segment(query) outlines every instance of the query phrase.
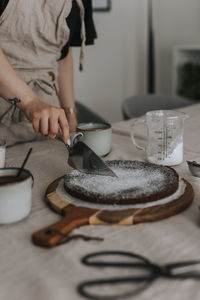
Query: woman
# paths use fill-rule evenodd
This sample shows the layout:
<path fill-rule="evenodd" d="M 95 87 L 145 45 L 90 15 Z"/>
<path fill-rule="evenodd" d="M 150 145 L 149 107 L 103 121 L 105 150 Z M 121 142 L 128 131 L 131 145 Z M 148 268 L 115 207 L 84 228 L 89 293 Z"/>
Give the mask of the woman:
<path fill-rule="evenodd" d="M 92 19 L 92 9 L 91 0 L 45 0 L 1 0 L 0 9 L 0 137 L 6 139 L 7 145 L 11 145 L 20 142 L 29 141 L 38 138 L 42 135 L 52 138 L 61 133 L 64 142 L 70 144 L 69 133 L 75 131 L 77 125 L 73 86 L 73 63 L 71 46 L 81 46 L 80 65 L 82 69 L 84 44 L 92 44 L 96 35 Z"/>

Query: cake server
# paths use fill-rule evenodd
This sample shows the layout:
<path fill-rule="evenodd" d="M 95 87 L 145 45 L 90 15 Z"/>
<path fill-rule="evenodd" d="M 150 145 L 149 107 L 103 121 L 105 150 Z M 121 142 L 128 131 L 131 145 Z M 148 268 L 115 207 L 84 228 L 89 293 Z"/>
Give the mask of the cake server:
<path fill-rule="evenodd" d="M 81 172 L 90 174 L 107 176 L 118 177 L 94 151 L 83 142 L 81 141 L 77 141 L 79 142 L 72 143 L 72 145 L 71 146 L 65 145 L 67 147 L 69 154 L 68 159 L 68 163 L 72 168 L 76 169 Z M 62 141 L 61 137 L 58 137 L 59 140 Z"/>
<path fill-rule="evenodd" d="M 72 145 L 72 146 L 68 147 L 69 154 L 68 158 L 68 162 L 70 166 L 82 172 L 90 174 L 117 177 L 116 175 L 105 163 L 96 153 L 83 142 L 79 141 Z"/>

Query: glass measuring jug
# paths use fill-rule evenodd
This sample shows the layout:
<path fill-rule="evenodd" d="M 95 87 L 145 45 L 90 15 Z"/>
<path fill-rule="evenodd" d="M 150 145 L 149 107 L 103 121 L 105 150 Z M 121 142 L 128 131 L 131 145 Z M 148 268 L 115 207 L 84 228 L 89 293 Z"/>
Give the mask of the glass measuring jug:
<path fill-rule="evenodd" d="M 188 115 L 184 113 L 171 110 L 156 110 L 154 111 L 150 111 L 146 113 L 146 118 L 141 120 L 137 120 L 132 124 L 131 135 L 132 140 L 137 149 L 142 150 L 146 152 L 147 160 L 152 163 L 171 166 L 180 164 L 183 160 L 183 140 L 184 122 L 188 117 Z M 147 144 L 146 148 L 138 145 L 135 139 L 134 132 L 134 127 L 138 124 L 147 124 Z"/>

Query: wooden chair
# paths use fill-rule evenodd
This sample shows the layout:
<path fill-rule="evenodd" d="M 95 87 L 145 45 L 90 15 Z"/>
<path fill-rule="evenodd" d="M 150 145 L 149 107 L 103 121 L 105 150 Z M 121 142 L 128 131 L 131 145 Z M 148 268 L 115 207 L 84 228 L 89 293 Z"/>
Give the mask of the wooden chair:
<path fill-rule="evenodd" d="M 157 95 L 153 94 L 145 95 L 139 95 L 130 97 L 124 100 L 122 104 L 122 113 L 124 120 L 131 119 L 129 118 L 139 117 L 143 115 L 147 112 L 153 110 L 169 110 L 187 106 L 190 105 L 195 104 L 198 102 L 192 100 L 186 99 L 176 96 Z"/>

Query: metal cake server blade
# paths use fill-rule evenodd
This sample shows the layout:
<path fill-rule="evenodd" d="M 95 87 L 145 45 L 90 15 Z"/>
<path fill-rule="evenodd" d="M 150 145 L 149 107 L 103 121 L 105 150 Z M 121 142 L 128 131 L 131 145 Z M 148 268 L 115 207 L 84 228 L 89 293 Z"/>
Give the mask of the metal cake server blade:
<path fill-rule="evenodd" d="M 82 172 L 90 174 L 117 177 L 117 176 L 105 163 L 96 153 L 83 142 L 79 141 L 74 144 L 75 145 L 69 146 L 67 147 L 69 152 L 68 161 L 69 165 L 74 168 Z"/>
<path fill-rule="evenodd" d="M 69 153 L 68 158 L 68 163 L 72 168 L 76 169 L 81 172 L 90 174 L 117 177 L 117 176 L 106 164 L 95 152 L 84 143 L 81 141 L 79 141 L 75 143 L 72 143 L 72 146 L 67 146 L 69 145 L 64 144 L 67 148 Z M 63 143 L 64 143 L 60 135 L 55 138 Z M 73 136 L 72 134 L 71 141 Z"/>

